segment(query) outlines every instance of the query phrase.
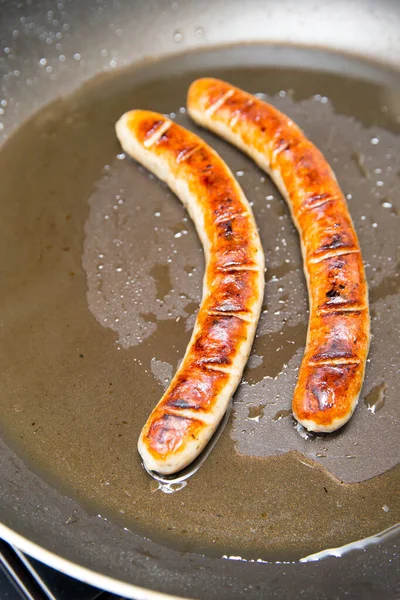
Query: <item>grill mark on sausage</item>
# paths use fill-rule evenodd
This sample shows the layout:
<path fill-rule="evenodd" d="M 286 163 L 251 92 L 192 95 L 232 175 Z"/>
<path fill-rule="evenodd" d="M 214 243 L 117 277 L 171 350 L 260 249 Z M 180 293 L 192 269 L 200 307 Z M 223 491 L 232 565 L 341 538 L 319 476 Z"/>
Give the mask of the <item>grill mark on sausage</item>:
<path fill-rule="evenodd" d="M 200 145 L 195 145 L 184 149 L 179 152 L 176 158 L 176 161 L 178 164 L 183 162 L 187 160 L 196 152 L 200 149 Z"/>
<path fill-rule="evenodd" d="M 319 253 L 320 251 L 333 250 L 339 248 L 348 247 L 344 239 L 342 238 L 344 238 L 343 234 L 339 232 L 332 235 L 332 239 L 330 241 L 323 244 L 318 251 Z"/>
<path fill-rule="evenodd" d="M 188 408 L 177 408 L 175 411 L 170 404 L 168 410 L 165 414 L 170 415 L 181 418 L 184 418 L 190 421 L 196 421 L 202 424 L 212 424 L 215 420 L 214 415 L 207 412 L 198 407 Z"/>
<path fill-rule="evenodd" d="M 328 249 L 322 253 L 316 256 L 314 256 L 308 259 L 310 263 L 315 264 L 326 260 L 330 258 L 341 256 L 349 254 L 353 254 L 360 253 L 359 249 L 355 248 L 335 248 L 331 250 Z"/>
<path fill-rule="evenodd" d="M 229 317 L 233 317 L 241 320 L 245 322 L 251 322 L 253 318 L 252 312 L 248 311 L 233 311 L 225 310 L 227 311 L 221 310 L 208 310 L 207 313 L 211 316 Z"/>
<path fill-rule="evenodd" d="M 290 139 L 282 136 L 278 136 L 273 143 L 273 148 L 272 152 L 273 160 L 275 162 L 279 155 L 283 153 L 288 151 L 292 151 L 295 147 L 299 145 L 298 139 L 294 138 Z"/>
<path fill-rule="evenodd" d="M 240 212 L 236 214 L 227 215 L 225 210 L 222 214 L 218 215 L 218 210 L 214 210 L 215 218 L 214 222 L 217 224 L 224 223 L 224 222 L 230 220 L 234 220 L 243 217 L 248 217 L 248 213 L 242 212 Z"/>
<path fill-rule="evenodd" d="M 359 306 L 361 305 L 353 306 L 349 306 L 331 305 L 326 308 L 319 308 L 316 313 L 321 315 L 328 314 L 326 315 L 333 314 L 339 315 L 349 313 L 362 314 L 360 313 L 365 312 L 368 310 L 367 306 Z"/>
<path fill-rule="evenodd" d="M 336 194 L 332 195 L 329 193 L 323 193 L 319 194 L 315 194 L 308 197 L 303 201 L 299 207 L 299 215 L 305 211 L 310 211 L 314 209 L 318 208 L 324 205 L 333 203 L 341 200 L 340 195 Z"/>
<path fill-rule="evenodd" d="M 326 365 L 330 366 L 351 365 L 356 365 L 360 364 L 360 360 L 351 358 L 329 358 L 325 359 L 321 359 L 316 361 L 308 361 L 308 365 L 313 367 L 316 366 Z"/>
<path fill-rule="evenodd" d="M 216 371 L 216 372 L 229 373 L 230 369 L 230 365 L 222 365 L 216 364 L 210 361 L 211 362 L 203 361 L 198 361 L 198 364 L 203 368 L 207 370 Z"/>
<path fill-rule="evenodd" d="M 234 94 L 235 93 L 233 89 L 229 90 L 225 93 L 206 109 L 206 115 L 210 117 Z"/>
<path fill-rule="evenodd" d="M 158 142 L 171 126 L 172 122 L 167 120 L 163 121 L 160 120 L 154 124 L 152 128 L 148 131 L 145 137 L 143 144 L 146 149 L 150 149 L 154 144 Z"/>
<path fill-rule="evenodd" d="M 221 272 L 228 273 L 232 272 L 247 271 L 259 272 L 260 270 L 258 266 L 254 265 L 255 266 L 247 265 L 230 265 L 222 267 L 217 267 L 217 270 Z"/>
<path fill-rule="evenodd" d="M 171 401 L 165 406 L 168 406 L 168 409 L 178 409 L 179 411 L 182 409 L 191 409 L 195 411 L 199 410 L 200 406 L 196 404 L 189 400 L 187 400 L 183 398 L 178 398 Z M 182 414 L 179 412 L 175 414 Z"/>
<path fill-rule="evenodd" d="M 234 111 L 234 115 L 229 123 L 230 127 L 231 127 L 235 126 L 241 117 L 253 106 L 255 101 L 252 99 L 248 99 L 242 107 L 238 108 Z"/>

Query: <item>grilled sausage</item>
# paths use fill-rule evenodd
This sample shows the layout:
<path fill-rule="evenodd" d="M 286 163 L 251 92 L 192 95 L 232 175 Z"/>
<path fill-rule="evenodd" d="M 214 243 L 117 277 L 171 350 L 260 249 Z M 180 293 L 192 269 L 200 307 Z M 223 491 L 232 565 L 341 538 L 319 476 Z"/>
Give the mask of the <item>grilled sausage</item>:
<path fill-rule="evenodd" d="M 206 445 L 217 427 L 239 382 L 251 348 L 260 314 L 264 287 L 264 257 L 252 211 L 240 187 L 229 169 L 218 155 L 200 138 L 158 113 L 136 110 L 124 114 L 116 124 L 116 132 L 124 151 L 166 182 L 184 204 L 193 220 L 204 248 L 206 263 L 201 304 L 191 339 L 182 362 L 166 392 L 151 414 L 140 435 L 138 449 L 148 469 L 164 474 L 177 472 L 193 461 Z"/>
<path fill-rule="evenodd" d="M 196 122 L 218 134 L 244 151 L 272 178 L 287 202 L 300 236 L 305 271 L 309 294 L 310 313 L 306 346 L 292 403 L 293 413 L 298 422 L 311 431 L 330 432 L 342 427 L 350 418 L 356 406 L 362 385 L 369 346 L 369 323 L 368 292 L 358 239 L 344 198 L 334 174 L 321 153 L 289 118 L 270 105 L 224 82 L 213 79 L 199 79 L 191 85 L 188 95 L 188 112 Z"/>

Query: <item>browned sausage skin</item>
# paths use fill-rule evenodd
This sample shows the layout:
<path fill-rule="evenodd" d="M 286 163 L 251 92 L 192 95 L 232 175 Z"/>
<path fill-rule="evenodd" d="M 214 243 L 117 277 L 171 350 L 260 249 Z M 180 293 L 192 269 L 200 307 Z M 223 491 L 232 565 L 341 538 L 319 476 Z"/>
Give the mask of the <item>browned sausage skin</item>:
<path fill-rule="evenodd" d="M 346 423 L 353 413 L 361 390 L 369 345 L 369 325 L 368 292 L 358 239 L 344 198 L 333 172 L 321 153 L 289 118 L 270 105 L 224 82 L 213 79 L 199 79 L 191 85 L 188 95 L 188 112 L 196 122 L 220 135 L 250 155 L 260 167 L 270 175 L 287 201 L 300 236 L 306 277 L 309 291 L 310 315 L 306 346 L 293 399 L 292 407 L 295 418 L 309 430 L 325 432 L 334 431 Z"/>
<path fill-rule="evenodd" d="M 117 134 L 125 151 L 166 182 L 182 201 L 193 220 L 205 250 L 206 266 L 203 284 L 203 296 L 192 337 L 181 365 L 163 397 L 151 414 L 140 435 L 138 449 L 148 469 L 167 474 L 178 471 L 190 463 L 205 446 L 217 427 L 239 382 L 253 341 L 262 303 L 264 286 L 264 257 L 251 209 L 240 187 L 223 161 L 203 140 L 160 114 L 137 110 L 124 114 L 116 125 Z"/>

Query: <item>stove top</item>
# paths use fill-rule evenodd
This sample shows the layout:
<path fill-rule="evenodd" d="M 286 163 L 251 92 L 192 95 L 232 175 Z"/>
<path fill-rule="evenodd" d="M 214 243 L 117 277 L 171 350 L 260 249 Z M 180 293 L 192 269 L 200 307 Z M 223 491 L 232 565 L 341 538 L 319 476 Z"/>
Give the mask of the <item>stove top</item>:
<path fill-rule="evenodd" d="M 74 579 L 24 554 L 14 547 L 0 539 L 0 600 L 125 600 L 119 596 L 99 589 Z"/>

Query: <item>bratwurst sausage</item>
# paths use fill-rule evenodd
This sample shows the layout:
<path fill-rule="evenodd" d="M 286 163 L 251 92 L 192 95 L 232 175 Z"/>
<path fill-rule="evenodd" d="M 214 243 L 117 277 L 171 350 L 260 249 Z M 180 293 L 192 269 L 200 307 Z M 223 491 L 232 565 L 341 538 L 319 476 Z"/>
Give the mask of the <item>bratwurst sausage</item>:
<path fill-rule="evenodd" d="M 299 233 L 309 294 L 310 314 L 306 346 L 292 403 L 293 413 L 298 422 L 311 431 L 330 432 L 340 428 L 350 419 L 356 406 L 362 385 L 369 346 L 369 324 L 368 292 L 358 239 L 344 198 L 334 174 L 321 153 L 289 118 L 270 105 L 222 81 L 207 78 L 198 80 L 191 85 L 188 95 L 188 111 L 194 121 L 218 134 L 248 154 L 273 180 L 287 202 Z"/>
<path fill-rule="evenodd" d="M 138 449 L 147 468 L 162 474 L 171 474 L 187 466 L 203 449 L 216 429 L 240 380 L 251 348 L 260 314 L 264 288 L 264 256 L 251 208 L 234 176 L 219 156 L 200 138 L 158 113 L 136 110 L 124 114 L 116 124 L 116 132 L 124 151 L 166 182 L 188 210 L 204 247 L 206 266 L 203 284 L 203 294 L 193 333 L 182 362 L 166 392 L 151 414 L 139 437 Z"/>

